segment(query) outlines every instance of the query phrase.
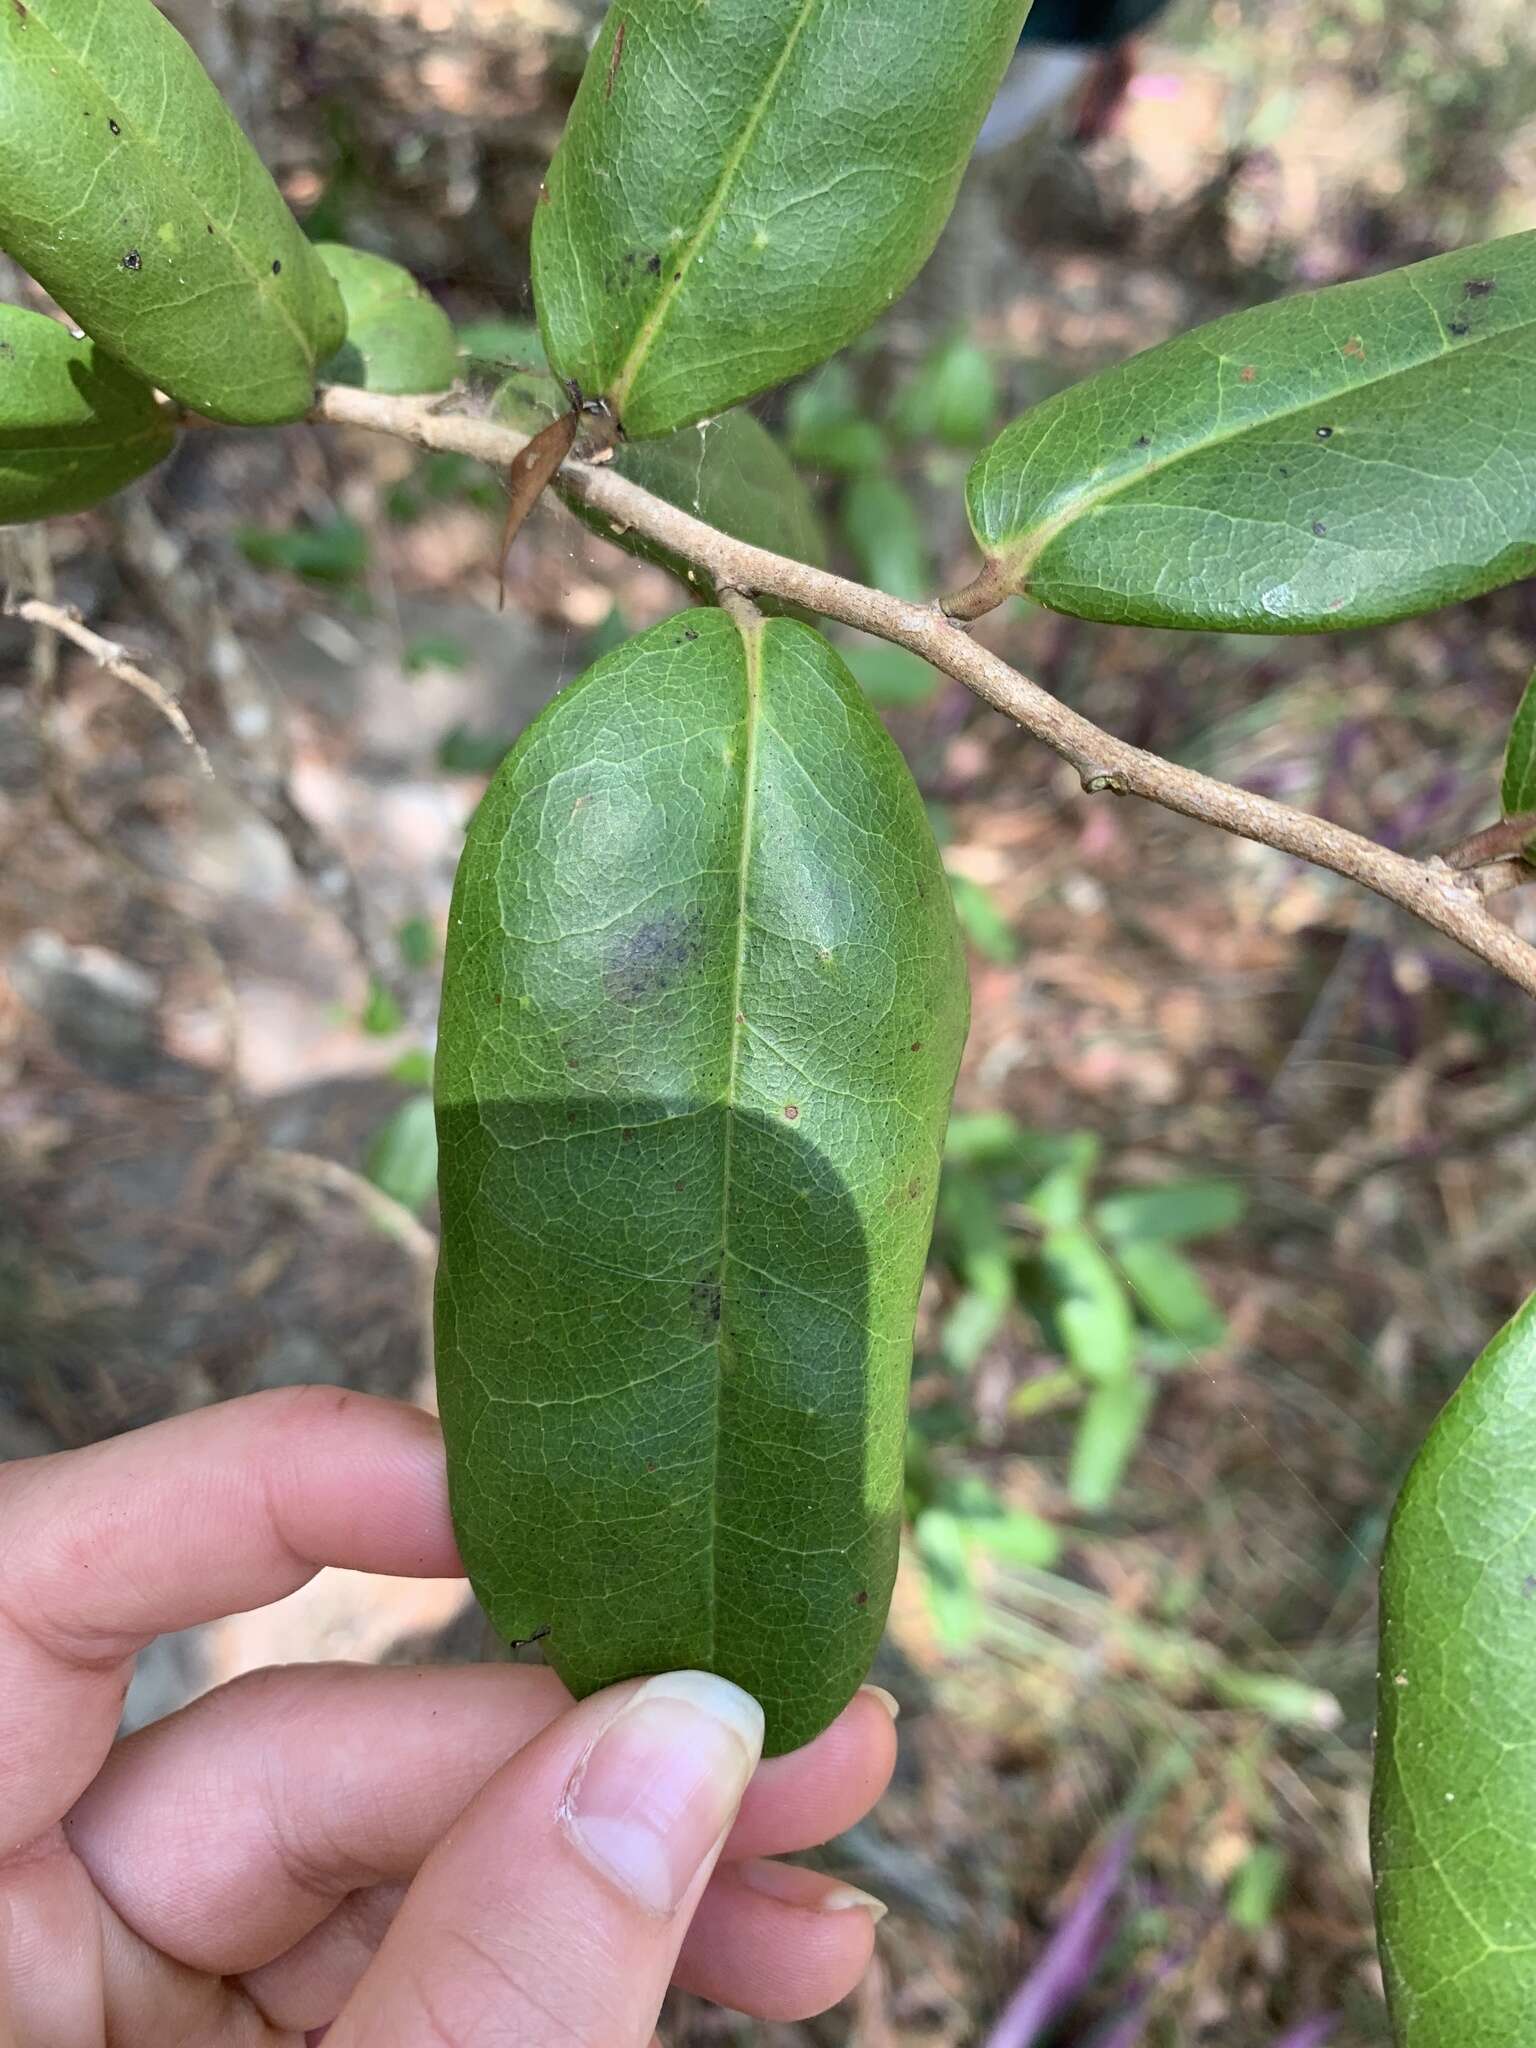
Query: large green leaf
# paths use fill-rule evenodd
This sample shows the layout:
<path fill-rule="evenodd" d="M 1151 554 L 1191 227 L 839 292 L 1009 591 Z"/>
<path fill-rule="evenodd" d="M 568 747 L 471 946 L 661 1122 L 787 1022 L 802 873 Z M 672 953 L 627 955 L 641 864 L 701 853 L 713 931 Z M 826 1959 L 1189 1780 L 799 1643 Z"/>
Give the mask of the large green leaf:
<path fill-rule="evenodd" d="M 611 465 L 621 475 L 660 498 L 740 540 L 818 567 L 826 565 L 826 539 L 808 488 L 778 441 L 751 413 L 738 409 L 708 423 L 685 428 L 655 441 L 618 444 Z M 555 379 L 532 371 L 507 377 L 492 402 L 495 415 L 527 432 L 535 432 L 569 403 Z M 697 593 L 713 595 L 713 582 L 682 558 L 632 529 L 617 529 L 556 480 L 555 491 L 591 531 L 672 572 Z M 761 608 L 778 609 L 770 599 Z"/>
<path fill-rule="evenodd" d="M 0 9 L 0 246 L 27 268 L 105 349 L 185 405 L 219 419 L 258 425 L 299 417 L 311 403 L 316 361 L 340 345 L 344 320 L 335 287 L 193 51 L 148 0 L 8 0 Z"/>
<path fill-rule="evenodd" d="M 1433 1427 L 1402 1489 L 1389 1533 L 1382 1573 L 1378 1730 L 1372 1825 L 1377 1907 L 1392 2020 L 1398 2048 L 1527 2048 L 1536 2004 L 1536 1300 L 1535 1296 L 1490 1344 Z"/>
<path fill-rule="evenodd" d="M 446 314 L 405 268 L 377 255 L 338 244 L 316 244 L 315 249 L 341 293 L 346 319 L 346 338 L 339 350 L 319 369 L 321 380 L 389 394 L 437 393 L 452 385 L 458 368 L 458 341 Z"/>
<path fill-rule="evenodd" d="M 834 1716 L 863 1676 L 880 1633 L 895 1564 L 910 1344 L 968 998 L 948 890 L 917 791 L 899 754 L 828 644 L 792 621 L 747 630 L 714 609 L 672 619 L 602 660 L 538 719 L 502 767 L 474 820 L 455 888 L 436 1071 L 443 1243 L 438 1292 L 438 1374 L 457 1528 L 470 1575 L 495 1624 L 514 1639 L 547 1630 L 550 1660 L 577 1691 L 675 1665 L 719 1669 L 763 1700 L 774 1750 L 802 1743 Z"/>
<path fill-rule="evenodd" d="M 1527 232 L 1372 278 L 1250 309 L 1197 329 L 1048 400 L 1016 421 L 977 459 L 967 487 L 972 526 L 1002 585 L 1060 611 L 1106 621 L 1267 633 L 1352 627 L 1411 615 L 1528 575 L 1536 562 L 1536 235 Z"/>
<path fill-rule="evenodd" d="M 101 354 L 90 340 L 74 336 L 58 322 L 23 308 L 0 304 L 0 524 L 18 523 L 82 509 L 102 499 L 164 459 L 175 439 L 172 423 L 150 388 Z"/>
<path fill-rule="evenodd" d="M 1027 0 L 614 0 L 590 60 L 536 216 L 532 245 L 535 294 L 551 365 L 590 396 L 607 396 L 632 438 L 653 436 L 717 413 L 829 356 L 879 316 L 922 266 L 946 219 L 977 132 L 1015 45 Z"/>

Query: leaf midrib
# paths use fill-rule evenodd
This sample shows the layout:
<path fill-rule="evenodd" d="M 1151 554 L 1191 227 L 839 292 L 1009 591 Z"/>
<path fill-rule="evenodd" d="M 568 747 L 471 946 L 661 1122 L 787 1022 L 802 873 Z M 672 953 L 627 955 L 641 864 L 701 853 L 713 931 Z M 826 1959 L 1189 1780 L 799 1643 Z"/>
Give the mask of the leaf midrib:
<path fill-rule="evenodd" d="M 800 37 L 819 4 L 819 0 L 803 0 L 800 12 L 786 37 L 783 48 L 743 126 L 740 137 L 724 159 L 716 188 L 683 252 L 669 264 L 672 274 L 642 325 L 606 396 L 621 421 L 630 390 L 685 284 L 694 261 L 720 219 L 731 188 L 771 104 Z"/>
<path fill-rule="evenodd" d="M 742 1003 L 747 947 L 747 899 L 753 844 L 763 631 L 762 621 L 751 624 L 732 619 L 743 645 L 745 686 L 743 788 L 740 839 L 737 858 L 736 947 L 730 994 L 730 1057 L 724 1097 L 724 1139 L 722 1168 L 720 1286 L 721 1316 L 717 1325 L 715 1353 L 716 1384 L 710 1482 L 709 1621 L 709 1654 L 712 1662 L 718 1655 L 718 1571 L 720 1522 L 719 1479 L 720 1475 L 724 1379 L 731 1341 L 726 1307 L 726 1277 L 730 1259 L 730 1226 L 733 1154 L 737 1115 L 737 1092 L 741 1050 L 745 1037 Z"/>
<path fill-rule="evenodd" d="M 158 134 L 140 124 L 88 68 L 86 61 L 61 40 L 34 9 L 30 14 L 29 25 L 40 27 L 44 36 L 59 53 L 89 83 L 95 95 L 112 108 L 132 130 L 133 144 L 156 158 L 166 178 L 214 230 L 215 241 L 222 243 L 253 285 L 261 302 L 272 308 L 297 341 L 303 356 L 313 365 L 317 349 L 282 297 L 269 291 L 270 280 L 244 254 L 226 227 L 213 221 L 197 193 L 176 162 L 166 154 Z M 246 170 L 237 164 L 237 216 L 244 193 Z M 225 109 L 226 116 L 234 126 L 233 116 Z"/>
<path fill-rule="evenodd" d="M 1182 446 L 1163 457 L 1148 460 L 1141 468 L 1113 480 L 1101 489 L 1086 491 L 1055 517 L 1029 531 L 1027 543 L 1006 545 L 991 557 L 1012 577 L 1023 578 L 1038 562 L 1051 543 L 1073 523 L 1113 501 L 1117 497 L 1182 462 L 1327 404 L 1340 402 L 1392 380 L 1447 365 L 1479 345 L 1506 340 L 1536 326 L 1536 317 L 1516 323 L 1495 333 L 1470 336 L 1457 348 L 1442 347 L 1437 353 L 1353 381 L 1335 393 L 1314 396 Z M 1427 299 L 1423 301 L 1432 313 L 1436 311 Z M 1229 359 L 1217 356 L 1219 364 Z"/>

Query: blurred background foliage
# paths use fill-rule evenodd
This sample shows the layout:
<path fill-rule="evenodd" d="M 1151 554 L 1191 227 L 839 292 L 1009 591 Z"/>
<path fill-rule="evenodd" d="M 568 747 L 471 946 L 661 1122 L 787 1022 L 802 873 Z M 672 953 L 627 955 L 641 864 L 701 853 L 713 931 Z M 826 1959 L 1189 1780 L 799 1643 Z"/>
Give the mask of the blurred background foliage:
<path fill-rule="evenodd" d="M 903 746 L 931 808 L 972 953 L 975 1016 L 917 1334 L 905 1565 L 880 1671 L 907 1708 L 896 1789 L 828 1861 L 893 1900 L 875 1969 L 851 2006 L 807 2027 L 759 2027 L 680 2001 L 669 2041 L 875 2048 L 1253 2048 L 1384 2044 L 1365 1840 L 1374 1657 L 1373 1572 L 1394 1490 L 1431 1415 L 1530 1283 L 1534 1141 L 1529 1010 L 1480 968 L 1327 875 L 1099 795 L 911 655 L 847 634 L 846 654 Z M 210 781 L 140 699 L 6 619 L 0 636 L 0 1455 L 44 1452 L 240 1391 L 316 1379 L 422 1396 L 435 1156 L 428 1094 L 442 928 L 464 822 L 503 751 L 562 681 L 689 594 L 546 504 L 513 552 L 505 617 L 494 610 L 501 481 L 462 459 L 300 426 L 279 434 L 195 434 L 152 480 L 93 514 L 5 539 L 9 579 L 69 603 L 176 685 L 217 770 Z M 756 410 L 809 485 L 833 563 L 902 595 L 928 595 L 970 573 L 960 488 L 971 455 L 1013 412 L 1102 365 L 1228 308 L 1536 222 L 1536 28 L 1512 0 L 1177 0 L 1065 65 L 1066 93 L 1020 132 L 994 128 L 929 272 L 856 348 Z M 527 291 L 527 227 L 600 6 L 567 0 L 169 0 L 311 231 L 408 264 L 455 319 L 470 403 L 539 357 Z M 1523 587 L 1385 633 L 1241 641 L 1090 626 L 1014 603 L 977 629 L 1027 672 L 1126 738 L 1412 849 L 1446 846 L 1496 814 L 1502 742 L 1536 650 L 1536 603 Z M 327 1576 L 291 1603 L 156 1646 L 129 1702 L 138 1720 L 271 1656 L 476 1654 L 485 1646 L 460 1590 Z M 1011 104 L 1039 96 L 1022 62 Z"/>

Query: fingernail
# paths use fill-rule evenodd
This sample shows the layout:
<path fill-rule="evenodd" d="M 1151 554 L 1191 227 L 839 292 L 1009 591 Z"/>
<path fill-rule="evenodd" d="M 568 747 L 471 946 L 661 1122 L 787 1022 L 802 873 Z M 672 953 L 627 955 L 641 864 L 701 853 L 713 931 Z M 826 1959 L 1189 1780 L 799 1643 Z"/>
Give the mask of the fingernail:
<path fill-rule="evenodd" d="M 865 1684 L 859 1691 L 878 1702 L 889 1715 L 893 1722 L 898 1720 L 902 1710 L 900 1703 L 892 1692 L 876 1684 Z"/>
<path fill-rule="evenodd" d="M 668 1915 L 679 1906 L 703 1864 L 730 1826 L 760 1754 L 764 1722 L 758 1702 L 726 1680 L 701 1672 L 679 1672 L 650 1679 L 607 1724 L 574 1773 L 565 1793 L 560 1816 L 566 1833 L 586 1862 L 653 1914 Z"/>
<path fill-rule="evenodd" d="M 841 1883 L 828 1887 L 822 1875 L 803 1867 L 764 1859 L 751 1859 L 733 1867 L 735 1876 L 750 1888 L 772 1899 L 808 1910 L 827 1913 L 859 1909 L 867 1911 L 876 1925 L 889 1911 L 884 1902 L 860 1889 Z"/>

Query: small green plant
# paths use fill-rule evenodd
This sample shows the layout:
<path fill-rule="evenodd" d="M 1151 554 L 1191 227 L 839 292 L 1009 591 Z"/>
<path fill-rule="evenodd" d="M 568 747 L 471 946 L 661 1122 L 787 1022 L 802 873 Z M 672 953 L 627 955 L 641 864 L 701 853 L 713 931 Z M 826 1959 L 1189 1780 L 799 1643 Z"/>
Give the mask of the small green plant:
<path fill-rule="evenodd" d="M 1004 1114 L 957 1117 L 949 1129 L 935 1246 L 960 1290 L 940 1325 L 940 1352 L 953 1371 L 967 1375 L 1012 1318 L 1025 1313 L 1062 1367 L 1023 1384 L 1013 1402 L 1018 1417 L 1059 1407 L 1080 1407 L 1069 1479 L 1070 1503 L 1082 1513 L 1100 1513 L 1111 1505 L 1151 1414 L 1159 1374 L 1181 1369 L 1224 1340 L 1225 1321 L 1181 1247 L 1239 1223 L 1247 1205 L 1242 1187 L 1232 1180 L 1188 1179 L 1094 1195 L 1101 1148 L 1091 1133 L 1050 1134 L 1025 1130 Z"/>
<path fill-rule="evenodd" d="M 1536 234 L 1527 232 L 1228 316 L 1045 400 L 980 449 L 965 488 L 981 569 L 961 592 L 918 602 L 922 534 L 891 494 L 893 445 L 918 422 L 966 446 L 993 402 L 970 344 L 949 344 L 883 425 L 863 416 L 837 363 L 793 400 L 789 452 L 849 479 L 848 538 L 886 592 L 826 574 L 793 465 L 741 405 L 828 362 L 879 320 L 933 249 L 1029 0 L 616 0 L 594 47 L 535 217 L 531 269 L 552 412 L 530 437 L 525 386 L 476 417 L 443 392 L 453 345 L 441 313 L 392 265 L 309 243 L 193 54 L 149 0 L 113 0 L 110 35 L 80 0 L 16 0 L 0 9 L 0 243 L 80 326 L 0 312 L 0 521 L 84 508 L 162 460 L 184 422 L 359 424 L 506 470 L 515 518 L 551 483 L 624 546 L 674 567 L 702 605 L 605 654 L 511 750 L 468 834 L 449 935 L 434 1078 L 442 1219 L 437 1361 L 457 1529 L 477 1590 L 505 1634 L 536 1635 L 577 1690 L 678 1663 L 717 1668 L 764 1700 L 770 1751 L 813 1736 L 860 1682 L 883 1624 L 907 1483 L 902 1448 L 911 1335 L 968 999 L 956 912 L 917 788 L 820 620 L 872 631 L 1001 708 L 1075 767 L 1087 792 L 1136 794 L 1355 878 L 1536 994 L 1536 952 L 1487 908 L 1486 893 L 1527 876 L 1522 812 L 1445 860 L 1416 859 L 1117 741 L 1016 673 L 964 629 L 1010 596 L 1122 625 L 1273 634 L 1372 626 L 1486 592 L 1536 571 Z M 1485 1355 L 1410 1479 L 1388 1554 L 1377 1860 L 1387 1979 L 1401 2048 L 1519 2048 L 1527 2036 L 1536 1831 L 1523 1713 L 1536 1669 L 1525 1546 L 1536 1520 L 1527 1311 Z M 1146 1421 L 1159 1342 L 1199 1348 L 1218 1320 L 1174 1245 L 1211 1225 L 1176 1223 L 1168 1191 L 1088 1197 L 1091 1149 L 1067 1137 L 1020 1197 L 1030 1229 L 957 1222 L 966 1183 L 953 1180 L 946 1219 L 966 1289 L 948 1345 L 962 1357 L 1016 1297 L 1048 1331 L 1084 1396 L 1073 1485 L 1080 1502 L 1107 1502 Z M 1009 1516 L 941 1487 L 917 1507 L 929 1577 L 965 1593 L 965 1562 Z M 251 558 L 347 585 L 367 556 L 340 523 L 242 539 Z M 1507 798 L 1528 796 L 1529 712 L 1515 733 Z"/>

